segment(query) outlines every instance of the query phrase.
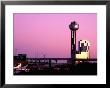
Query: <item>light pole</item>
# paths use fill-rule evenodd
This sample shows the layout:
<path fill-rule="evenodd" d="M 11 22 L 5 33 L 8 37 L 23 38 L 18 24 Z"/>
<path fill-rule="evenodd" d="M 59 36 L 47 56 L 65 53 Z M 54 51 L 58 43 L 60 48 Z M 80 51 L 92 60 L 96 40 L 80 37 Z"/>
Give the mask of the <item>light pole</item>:
<path fill-rule="evenodd" d="M 75 21 L 71 22 L 71 24 L 69 26 L 69 27 L 71 31 L 71 60 L 73 65 L 75 61 L 74 61 L 76 57 L 76 30 L 80 29 L 79 28 L 79 23 L 78 25 L 76 21 Z"/>

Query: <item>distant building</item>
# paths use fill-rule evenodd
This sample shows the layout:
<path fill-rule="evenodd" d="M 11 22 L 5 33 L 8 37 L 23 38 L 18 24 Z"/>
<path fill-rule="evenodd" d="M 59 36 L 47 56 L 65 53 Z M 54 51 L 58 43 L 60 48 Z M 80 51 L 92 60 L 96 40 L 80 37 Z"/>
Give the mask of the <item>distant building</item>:
<path fill-rule="evenodd" d="M 78 51 L 76 55 L 76 59 L 86 59 L 90 58 L 89 51 L 90 42 L 86 40 L 80 40 L 78 43 Z"/>
<path fill-rule="evenodd" d="M 24 60 L 26 60 L 26 54 L 18 54 L 19 59 Z"/>
<path fill-rule="evenodd" d="M 14 56 L 14 59 L 17 60 L 24 60 L 25 62 L 26 58 L 26 54 L 18 54 L 18 56 Z"/>
<path fill-rule="evenodd" d="M 16 66 L 21 63 L 23 67 L 24 66 L 28 63 L 27 62 L 26 58 L 28 58 L 26 56 L 28 55 L 24 54 L 19 54 L 16 56 L 14 56 L 14 66 Z"/>

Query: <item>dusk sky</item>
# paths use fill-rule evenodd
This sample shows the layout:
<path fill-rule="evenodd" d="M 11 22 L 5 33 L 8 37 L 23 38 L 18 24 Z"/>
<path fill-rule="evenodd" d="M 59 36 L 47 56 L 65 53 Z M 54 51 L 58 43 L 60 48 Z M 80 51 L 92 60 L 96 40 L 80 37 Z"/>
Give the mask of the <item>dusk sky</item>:
<path fill-rule="evenodd" d="M 27 54 L 28 57 L 38 57 L 42 58 L 45 53 L 45 57 L 56 58 L 70 58 L 71 56 L 71 32 L 69 28 L 69 24 L 73 21 L 75 20 L 79 25 L 79 29 L 77 30 L 76 41 L 77 44 L 76 45 L 78 49 L 78 41 L 83 39 L 86 40 L 90 41 L 91 46 L 90 47 L 90 57 L 93 58 L 97 58 L 97 14 L 94 13 L 90 14 L 85 13 L 87 14 L 78 13 L 80 14 L 72 13 L 57 13 L 53 14 L 49 13 L 28 13 L 30 14 L 24 13 L 18 13 L 14 14 L 14 53 L 14 55 L 15 55 L 19 53 L 23 53 Z"/>

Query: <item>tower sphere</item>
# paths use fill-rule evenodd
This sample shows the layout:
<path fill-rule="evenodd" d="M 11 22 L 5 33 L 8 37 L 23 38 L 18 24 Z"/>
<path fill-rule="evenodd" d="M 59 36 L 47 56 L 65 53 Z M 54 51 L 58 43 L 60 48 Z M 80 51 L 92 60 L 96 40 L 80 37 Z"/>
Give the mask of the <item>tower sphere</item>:
<path fill-rule="evenodd" d="M 75 21 L 71 22 L 71 24 L 69 26 L 70 30 L 74 31 L 72 30 L 78 30 L 79 28 L 79 24 Z"/>

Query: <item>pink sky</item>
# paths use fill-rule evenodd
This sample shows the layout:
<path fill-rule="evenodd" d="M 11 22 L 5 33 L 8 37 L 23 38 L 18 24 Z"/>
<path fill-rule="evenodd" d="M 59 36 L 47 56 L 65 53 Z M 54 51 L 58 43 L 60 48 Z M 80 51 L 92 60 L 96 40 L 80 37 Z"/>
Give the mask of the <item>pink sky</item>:
<path fill-rule="evenodd" d="M 78 47 L 78 41 L 83 39 L 86 40 L 90 41 L 91 44 L 90 49 L 90 57 L 92 58 L 96 58 L 97 56 L 97 14 L 94 13 L 90 14 L 81 14 L 71 13 L 65 14 L 67 13 L 59 14 L 61 13 L 51 14 L 43 13 L 39 14 L 35 13 L 31 14 L 32 13 L 26 14 L 28 13 L 22 14 L 16 14 L 18 13 L 14 14 L 14 55 L 18 53 L 25 53 L 29 56 L 27 57 L 38 57 L 42 58 L 45 53 L 46 57 L 61 58 L 70 58 L 71 56 L 71 33 L 69 28 L 69 24 L 73 21 L 75 20 L 79 25 L 79 30 L 77 30 L 77 44 L 76 44 Z"/>

